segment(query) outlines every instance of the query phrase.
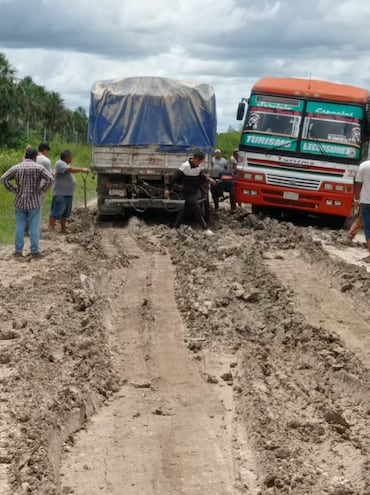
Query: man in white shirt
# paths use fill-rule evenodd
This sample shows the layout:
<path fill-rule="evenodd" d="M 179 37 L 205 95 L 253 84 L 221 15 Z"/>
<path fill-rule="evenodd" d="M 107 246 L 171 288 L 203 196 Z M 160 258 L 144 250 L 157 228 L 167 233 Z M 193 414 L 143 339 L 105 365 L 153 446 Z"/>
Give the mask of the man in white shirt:
<path fill-rule="evenodd" d="M 370 160 L 366 160 L 360 164 L 355 178 L 354 189 L 354 204 L 360 204 L 360 210 L 364 227 L 364 231 L 368 249 L 369 255 L 362 260 L 370 263 Z"/>
<path fill-rule="evenodd" d="M 39 144 L 38 149 L 38 153 L 37 157 L 36 162 L 44 167 L 48 172 L 52 174 L 52 166 L 51 161 L 48 157 L 50 151 L 50 147 L 48 143 L 44 142 L 43 142 Z M 42 193 L 41 198 L 41 206 L 42 208 L 45 198 L 45 193 Z M 43 186 L 44 185 L 44 181 L 42 178 L 41 186 Z"/>
<path fill-rule="evenodd" d="M 50 147 L 48 143 L 40 143 L 38 149 L 37 163 L 38 163 L 45 167 L 50 173 L 52 172 L 52 168 L 51 161 L 48 157 L 50 151 Z"/>

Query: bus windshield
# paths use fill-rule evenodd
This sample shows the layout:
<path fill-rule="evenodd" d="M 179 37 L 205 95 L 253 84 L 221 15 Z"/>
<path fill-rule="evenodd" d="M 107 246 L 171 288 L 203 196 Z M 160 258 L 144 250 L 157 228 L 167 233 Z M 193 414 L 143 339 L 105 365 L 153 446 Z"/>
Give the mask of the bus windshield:
<path fill-rule="evenodd" d="M 336 156 L 354 158 L 361 158 L 361 122 L 364 116 L 362 108 L 352 105 L 317 102 L 308 102 L 304 119 L 301 146 L 301 151 L 316 154 L 321 154 L 323 149 L 328 156 Z M 317 146 L 319 141 L 321 146 Z"/>
<path fill-rule="evenodd" d="M 262 133 L 276 134 L 297 137 L 302 113 L 302 102 L 290 98 L 276 97 L 261 95 L 252 95 L 249 111 L 249 116 L 246 121 L 244 130 L 248 131 L 250 130 Z"/>
<path fill-rule="evenodd" d="M 322 155 L 335 158 L 360 159 L 362 138 L 361 124 L 364 117 L 363 110 L 360 106 L 342 103 L 335 103 L 319 101 L 310 101 L 278 96 L 258 95 L 254 94 L 251 97 L 242 136 L 241 144 L 254 147 L 297 152 L 307 155 Z"/>

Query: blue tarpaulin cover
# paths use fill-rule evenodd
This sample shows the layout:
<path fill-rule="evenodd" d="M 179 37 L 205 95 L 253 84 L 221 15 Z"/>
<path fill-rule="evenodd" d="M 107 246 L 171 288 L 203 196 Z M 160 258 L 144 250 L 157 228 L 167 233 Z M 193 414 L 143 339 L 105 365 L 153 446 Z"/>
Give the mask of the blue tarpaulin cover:
<path fill-rule="evenodd" d="M 159 151 L 174 152 L 180 152 L 198 148 L 209 154 L 214 147 L 216 139 L 216 105 L 213 87 L 207 84 L 184 82 L 162 77 L 131 77 L 118 80 L 98 81 L 92 86 L 90 103 L 88 140 L 95 146 L 139 146 L 156 145 Z"/>

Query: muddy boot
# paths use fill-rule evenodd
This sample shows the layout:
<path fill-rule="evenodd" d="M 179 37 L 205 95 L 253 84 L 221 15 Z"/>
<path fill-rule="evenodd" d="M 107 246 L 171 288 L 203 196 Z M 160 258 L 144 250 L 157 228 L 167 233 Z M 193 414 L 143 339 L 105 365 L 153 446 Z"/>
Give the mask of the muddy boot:
<path fill-rule="evenodd" d="M 53 217 L 49 217 L 49 231 L 55 231 L 56 219 Z"/>
<path fill-rule="evenodd" d="M 66 219 L 64 218 L 63 217 L 60 221 L 61 229 L 61 233 L 63 234 L 67 234 L 68 232 L 66 228 Z"/>

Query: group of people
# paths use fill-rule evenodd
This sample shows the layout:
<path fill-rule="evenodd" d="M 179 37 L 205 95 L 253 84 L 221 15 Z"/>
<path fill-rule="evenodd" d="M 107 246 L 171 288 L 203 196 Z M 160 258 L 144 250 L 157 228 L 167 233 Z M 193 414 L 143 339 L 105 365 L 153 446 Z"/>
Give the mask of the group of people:
<path fill-rule="evenodd" d="M 14 257 L 23 258 L 26 229 L 30 238 L 30 254 L 32 258 L 43 258 L 45 254 L 39 248 L 41 215 L 46 192 L 53 186 L 53 191 L 49 221 L 49 227 L 51 231 L 55 230 L 56 221 L 60 220 L 61 232 L 66 233 L 66 221 L 71 213 L 73 197 L 76 185 L 76 181 L 73 175 L 75 173 L 89 173 L 91 169 L 72 167 L 73 153 L 67 149 L 61 152 L 60 159 L 56 161 L 54 171 L 48 156 L 50 149 L 49 143 L 41 143 L 37 149 L 31 146 L 26 147 L 23 160 L 12 167 L 2 175 L 0 179 L 7 190 L 15 194 L 15 218 L 16 222 L 15 239 L 15 248 Z"/>
<path fill-rule="evenodd" d="M 3 174 L 0 179 L 7 190 L 15 194 L 15 214 L 16 224 L 14 257 L 23 257 L 25 233 L 27 229 L 30 239 L 30 255 L 35 258 L 44 257 L 39 247 L 41 212 L 46 192 L 53 186 L 53 191 L 49 221 L 49 231 L 54 231 L 59 220 L 62 233 L 67 233 L 66 222 L 71 214 L 76 182 L 73 173 L 90 173 L 90 168 L 80 168 L 71 166 L 73 155 L 70 149 L 63 150 L 53 169 L 49 157 L 50 147 L 48 143 L 40 143 L 37 149 L 27 145 L 22 161 Z M 208 227 L 199 202 L 203 191 L 208 191 L 209 184 L 215 211 L 219 209 L 219 201 L 225 191 L 229 194 L 231 212 L 236 208 L 234 180 L 236 167 L 238 161 L 238 149 L 234 151 L 228 162 L 223 156 L 220 149 L 216 149 L 212 158 L 210 172 L 206 173 L 201 166 L 206 154 L 199 150 L 179 167 L 165 190 L 165 199 L 169 198 L 174 184 L 181 185 L 185 205 L 176 218 L 174 228 L 179 227 L 187 214 L 192 214 L 201 226 L 209 234 L 213 234 Z M 354 203 L 357 207 L 358 214 L 348 233 L 348 238 L 352 240 L 363 227 L 369 253 L 364 260 L 370 263 L 370 159 L 360 164 L 354 183 Z"/>
<path fill-rule="evenodd" d="M 31 146 L 26 147 L 23 160 L 19 163 L 13 166 L 1 176 L 0 180 L 7 190 L 15 194 L 15 216 L 16 224 L 14 257 L 23 258 L 26 231 L 30 238 L 30 257 L 35 258 L 42 258 L 46 254 L 40 251 L 40 229 L 42 208 L 46 192 L 52 187 L 53 191 L 49 219 L 49 228 L 51 232 L 55 231 L 58 220 L 62 233 L 67 233 L 66 222 L 71 215 L 73 198 L 76 182 L 73 173 L 89 173 L 91 169 L 73 167 L 71 163 L 73 159 L 73 155 L 70 149 L 63 150 L 53 169 L 49 156 L 50 148 L 49 143 L 40 143 L 37 149 Z M 216 149 L 211 161 L 211 169 L 208 174 L 200 166 L 205 158 L 205 154 L 199 150 L 178 168 L 170 184 L 165 189 L 165 198 L 169 198 L 174 184 L 180 185 L 184 199 L 184 206 L 177 216 L 174 227 L 179 227 L 188 213 L 192 214 L 201 226 L 208 234 L 212 234 L 208 227 L 199 202 L 203 190 L 208 195 L 208 187 L 210 183 L 215 210 L 219 209 L 219 200 L 224 191 L 229 193 L 231 210 L 235 210 L 236 205 L 235 200 L 234 176 L 237 160 L 237 149 L 228 163 L 222 156 L 221 150 Z"/>
<path fill-rule="evenodd" d="M 208 174 L 200 167 L 205 158 L 205 154 L 199 150 L 194 152 L 193 156 L 183 163 L 176 172 L 165 190 L 165 199 L 170 198 L 171 192 L 176 185 L 181 187 L 184 200 L 184 206 L 179 213 L 173 227 L 178 228 L 184 220 L 186 215 L 192 215 L 208 235 L 213 233 L 208 227 L 207 221 L 202 212 L 200 200 L 204 194 L 208 194 L 208 186 L 210 184 L 211 194 L 216 212 L 219 207 L 219 201 L 225 191 L 229 194 L 231 211 L 235 211 L 236 207 L 235 194 L 235 173 L 238 157 L 238 150 L 234 150 L 233 154 L 229 161 L 222 157 L 222 153 L 220 149 L 216 149 L 211 160 L 211 168 Z"/>

